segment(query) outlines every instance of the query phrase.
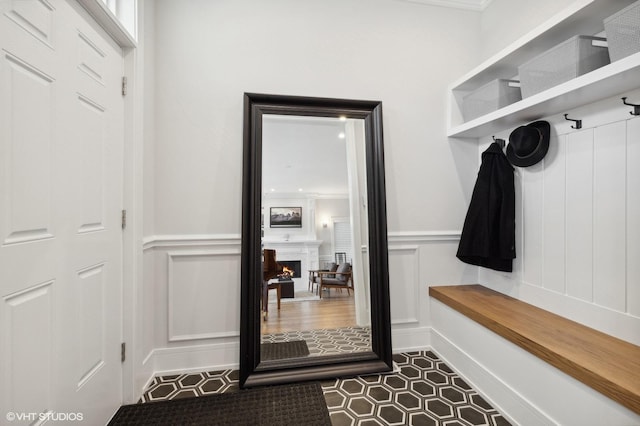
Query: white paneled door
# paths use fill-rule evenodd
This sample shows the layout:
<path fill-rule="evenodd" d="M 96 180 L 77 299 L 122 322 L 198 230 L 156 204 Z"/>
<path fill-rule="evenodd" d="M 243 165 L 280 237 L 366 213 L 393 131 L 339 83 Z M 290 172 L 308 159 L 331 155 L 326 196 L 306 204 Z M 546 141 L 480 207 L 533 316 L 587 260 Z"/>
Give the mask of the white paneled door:
<path fill-rule="evenodd" d="M 122 238 L 121 217 L 123 182 L 123 101 L 120 88 L 123 65 L 122 50 L 89 19 L 84 10 L 74 0 L 0 0 L 0 423 L 28 424 L 49 418 L 53 420 L 84 420 L 83 424 L 105 424 L 122 401 L 122 366 L 120 356 L 122 328 Z"/>

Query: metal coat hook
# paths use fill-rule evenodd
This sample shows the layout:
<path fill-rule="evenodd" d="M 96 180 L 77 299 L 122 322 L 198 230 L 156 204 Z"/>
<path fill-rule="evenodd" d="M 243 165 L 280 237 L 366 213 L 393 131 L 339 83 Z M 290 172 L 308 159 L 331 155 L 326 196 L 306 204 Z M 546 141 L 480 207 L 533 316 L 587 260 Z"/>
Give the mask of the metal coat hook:
<path fill-rule="evenodd" d="M 576 129 L 581 129 L 582 127 L 582 120 L 579 120 L 568 118 L 568 114 L 564 114 L 564 118 L 568 121 L 572 121 L 576 123 L 574 127 L 572 124 L 571 128 Z"/>
<path fill-rule="evenodd" d="M 624 105 L 632 106 L 635 109 L 629 114 L 636 116 L 640 115 L 640 106 L 639 104 L 635 104 L 629 103 L 626 101 L 627 97 L 623 97 L 621 98 L 622 100 Z"/>
<path fill-rule="evenodd" d="M 497 142 L 500 147 L 502 150 L 505 146 L 505 140 L 500 138 L 496 139 L 495 136 L 492 136 L 493 139 L 496 144 Z"/>

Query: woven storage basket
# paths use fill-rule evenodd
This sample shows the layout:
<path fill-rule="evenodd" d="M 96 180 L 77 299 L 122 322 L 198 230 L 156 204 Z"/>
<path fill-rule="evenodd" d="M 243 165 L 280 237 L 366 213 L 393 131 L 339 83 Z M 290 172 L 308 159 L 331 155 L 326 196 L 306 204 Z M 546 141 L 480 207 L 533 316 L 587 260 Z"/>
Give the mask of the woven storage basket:
<path fill-rule="evenodd" d="M 525 98 L 545 90 L 606 65 L 610 62 L 606 44 L 597 45 L 598 42 L 606 42 L 604 38 L 588 36 L 575 36 L 519 66 L 519 76 L 521 83 L 522 96 Z"/>
<path fill-rule="evenodd" d="M 464 121 L 469 121 L 480 116 L 484 115 L 523 99 L 520 92 L 519 82 L 514 80 L 501 79 L 497 79 L 477 89 L 463 97 L 463 115 Z"/>
<path fill-rule="evenodd" d="M 635 53 L 640 52 L 640 1 L 637 1 L 604 20 L 604 25 L 609 45 L 609 50 L 611 61 L 616 61 Z"/>

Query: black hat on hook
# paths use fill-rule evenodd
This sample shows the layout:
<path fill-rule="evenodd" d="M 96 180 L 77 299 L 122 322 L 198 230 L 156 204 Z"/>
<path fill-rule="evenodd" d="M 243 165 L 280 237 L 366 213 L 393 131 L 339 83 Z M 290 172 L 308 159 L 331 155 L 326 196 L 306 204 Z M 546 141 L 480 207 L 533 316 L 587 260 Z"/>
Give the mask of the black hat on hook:
<path fill-rule="evenodd" d="M 509 137 L 509 143 L 506 149 L 506 155 L 508 159 L 514 166 L 525 167 L 531 166 L 542 160 L 548 151 L 550 138 L 550 126 L 548 122 L 544 121 L 536 121 L 525 126 L 521 126 L 512 131 Z"/>

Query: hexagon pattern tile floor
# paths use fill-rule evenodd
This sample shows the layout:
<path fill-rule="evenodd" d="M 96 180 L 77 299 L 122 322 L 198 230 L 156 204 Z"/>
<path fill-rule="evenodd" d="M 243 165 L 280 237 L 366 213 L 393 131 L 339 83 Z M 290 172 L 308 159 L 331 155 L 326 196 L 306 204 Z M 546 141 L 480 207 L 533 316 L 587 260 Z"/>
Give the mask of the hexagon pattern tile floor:
<path fill-rule="evenodd" d="M 407 425 L 460 426 L 481 425 L 503 426 L 511 424 L 431 351 L 396 354 L 394 360 L 400 370 L 393 374 L 363 376 L 347 379 L 339 379 L 322 383 L 333 426 L 354 425 Z"/>
<path fill-rule="evenodd" d="M 394 360 L 399 370 L 392 374 L 360 376 L 352 378 L 329 380 L 321 383 L 333 426 L 354 425 L 417 425 L 450 426 L 506 426 L 510 424 L 505 418 L 431 351 L 394 354 Z M 238 373 L 236 369 L 211 372 L 168 376 L 155 378 L 140 402 L 180 398 L 224 392 L 238 392 Z"/>
<path fill-rule="evenodd" d="M 302 340 L 306 341 L 309 349 L 310 356 L 321 356 L 333 354 L 367 351 L 371 350 L 370 327 L 345 327 L 334 329 L 323 329 L 303 331 L 297 331 L 263 335 L 261 339 L 261 343 L 272 343 L 285 342 L 295 340 Z"/>
<path fill-rule="evenodd" d="M 237 370 L 221 370 L 210 372 L 163 376 L 154 378 L 141 398 L 139 403 L 167 400 L 215 394 L 226 392 L 237 392 L 239 388 L 238 382 L 239 378 Z"/>

